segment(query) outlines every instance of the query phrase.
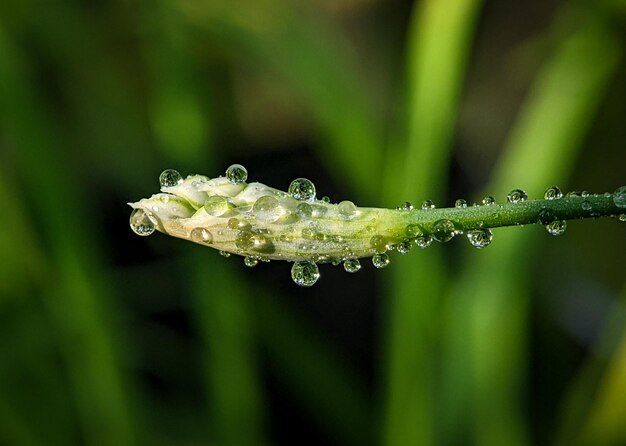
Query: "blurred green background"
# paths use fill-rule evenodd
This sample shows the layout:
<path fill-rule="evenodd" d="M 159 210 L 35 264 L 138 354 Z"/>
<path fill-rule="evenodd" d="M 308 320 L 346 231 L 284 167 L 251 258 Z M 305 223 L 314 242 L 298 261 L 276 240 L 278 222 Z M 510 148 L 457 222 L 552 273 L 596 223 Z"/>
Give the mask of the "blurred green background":
<path fill-rule="evenodd" d="M 127 203 L 155 193 L 164 168 L 217 177 L 233 161 L 247 166 L 250 179 L 284 189 L 294 177 L 313 179 L 319 194 L 372 206 L 396 206 L 407 200 L 419 205 L 425 198 L 449 207 L 460 196 L 473 203 L 489 192 L 502 202 L 510 189 L 523 187 L 532 199 L 553 183 L 565 190 L 611 191 L 625 183 L 626 150 L 626 2 L 622 0 L 513 2 L 466 0 L 385 1 L 379 0 L 155 0 L 149 1 L 1 0 L 0 15 L 0 444 L 7 445 L 454 445 L 626 445 L 626 241 L 624 224 L 609 220 L 571 222 L 565 235 L 555 240 L 540 227 L 499 229 L 490 248 L 477 252 L 464 239 L 393 257 L 389 268 L 377 272 L 367 261 L 359 274 L 347 275 L 341 267 L 321 266 L 322 279 L 310 290 L 292 284 L 287 263 L 272 262 L 247 270 L 240 258 L 223 259 L 217 252 L 164 236 L 136 237 L 129 228 Z"/>

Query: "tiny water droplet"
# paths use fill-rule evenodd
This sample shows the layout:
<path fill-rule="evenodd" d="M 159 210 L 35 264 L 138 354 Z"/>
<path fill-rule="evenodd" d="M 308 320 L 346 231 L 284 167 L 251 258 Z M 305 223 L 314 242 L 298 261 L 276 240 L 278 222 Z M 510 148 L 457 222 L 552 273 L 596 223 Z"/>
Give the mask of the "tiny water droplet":
<path fill-rule="evenodd" d="M 204 203 L 204 208 L 206 212 L 210 215 L 218 217 L 226 213 L 229 209 L 229 205 L 228 200 L 224 197 L 215 195 L 207 198 Z"/>
<path fill-rule="evenodd" d="M 473 247 L 480 249 L 484 248 L 490 245 L 492 241 L 493 237 L 493 233 L 491 229 L 486 228 L 484 229 L 474 230 L 468 231 L 466 235 L 469 241 Z"/>
<path fill-rule="evenodd" d="M 581 197 L 586 198 L 590 196 L 590 192 L 585 190 L 581 192 Z"/>
<path fill-rule="evenodd" d="M 551 186 L 546 189 L 544 194 L 544 198 L 547 200 L 552 200 L 561 199 L 563 195 L 560 189 L 556 186 Z"/>
<path fill-rule="evenodd" d="M 433 229 L 432 234 L 434 239 L 439 242 L 444 243 L 450 241 L 455 235 L 455 227 L 452 221 L 445 219 L 436 221 L 433 225 Z"/>
<path fill-rule="evenodd" d="M 305 178 L 297 178 L 290 183 L 288 190 L 289 195 L 298 200 L 311 201 L 315 198 L 316 192 L 314 184 L 309 180 Z"/>
<path fill-rule="evenodd" d="M 455 208 L 466 208 L 467 206 L 467 201 L 464 199 L 457 199 L 455 202 Z"/>
<path fill-rule="evenodd" d="M 402 242 L 401 242 L 396 246 L 396 250 L 401 254 L 405 254 L 409 252 L 411 248 L 411 244 L 410 240 L 406 240 Z"/>
<path fill-rule="evenodd" d="M 134 233 L 140 236 L 148 236 L 155 232 L 156 228 L 155 224 L 150 218 L 148 214 L 142 209 L 134 209 L 131 214 L 129 220 L 130 226 Z"/>
<path fill-rule="evenodd" d="M 626 208 L 626 186 L 622 186 L 615 190 L 613 194 L 613 200 L 616 206 L 622 208 Z"/>
<path fill-rule="evenodd" d="M 620 214 L 618 217 L 619 221 L 624 222 L 626 222 L 626 214 Z"/>
<path fill-rule="evenodd" d="M 320 276 L 319 270 L 318 266 L 314 263 L 309 261 L 300 261 L 293 264 L 291 271 L 291 275 L 294 282 L 298 285 L 304 287 L 310 287 L 316 283 Z"/>
<path fill-rule="evenodd" d="M 326 203 L 330 203 L 330 197 L 328 196 L 324 196 L 321 198 L 321 202 L 322 201 Z"/>
<path fill-rule="evenodd" d="M 251 256 L 247 256 L 244 258 L 244 262 L 245 266 L 250 267 L 250 268 L 255 267 L 258 263 L 258 259 L 254 257 Z"/>
<path fill-rule="evenodd" d="M 374 266 L 375 267 L 379 269 L 386 267 L 390 262 L 390 260 L 388 254 L 384 253 L 377 253 L 379 254 L 375 254 L 372 258 L 372 262 Z"/>
<path fill-rule="evenodd" d="M 219 254 L 222 256 L 226 258 L 230 257 L 231 255 L 230 253 L 226 251 L 221 250 L 220 249 Z"/>
<path fill-rule="evenodd" d="M 261 221 L 268 222 L 274 222 L 280 218 L 284 213 L 284 209 L 280 205 L 279 201 L 275 197 L 270 195 L 266 195 L 259 198 L 254 204 L 252 209 L 254 213 L 256 218 Z"/>
<path fill-rule="evenodd" d="M 344 270 L 349 273 L 354 273 L 358 272 L 361 268 L 360 260 L 356 259 L 348 259 L 343 262 Z"/>
<path fill-rule="evenodd" d="M 307 203 L 299 203 L 297 207 L 296 208 L 296 215 L 302 219 L 307 220 L 311 218 L 312 216 L 313 211 L 311 206 Z"/>
<path fill-rule="evenodd" d="M 581 204 L 581 208 L 586 211 L 587 211 L 591 210 L 592 206 L 590 202 L 588 200 L 584 200 Z"/>
<path fill-rule="evenodd" d="M 564 220 L 556 220 L 546 225 L 547 230 L 550 235 L 557 236 L 562 235 L 565 231 L 567 226 L 567 222 Z"/>
<path fill-rule="evenodd" d="M 248 176 L 247 169 L 243 166 L 239 164 L 233 164 L 227 168 L 225 175 L 228 181 L 233 184 L 240 184 L 246 181 Z"/>
<path fill-rule="evenodd" d="M 183 179 L 180 173 L 173 169 L 166 169 L 160 174 L 159 178 L 159 182 L 161 187 L 170 187 L 178 185 L 182 183 Z"/>
<path fill-rule="evenodd" d="M 516 203 L 525 202 L 528 198 L 527 194 L 524 190 L 518 189 L 513 189 L 507 196 L 507 201 L 510 203 Z"/>
<path fill-rule="evenodd" d="M 405 232 L 406 236 L 410 238 L 414 238 L 422 235 L 422 232 L 420 228 L 417 224 L 410 224 L 406 226 Z"/>
<path fill-rule="evenodd" d="M 495 204 L 496 202 L 495 198 L 492 196 L 485 196 L 482 200 L 482 205 L 486 206 L 490 206 Z"/>
<path fill-rule="evenodd" d="M 356 214 L 356 210 L 357 210 L 356 206 L 353 202 L 349 201 L 342 201 L 342 202 L 338 204 L 338 211 L 342 218 L 349 219 L 351 218 Z"/>
<path fill-rule="evenodd" d="M 428 235 L 424 235 L 426 236 L 419 236 L 415 238 L 415 242 L 418 247 L 422 249 L 424 249 L 430 246 L 431 246 L 433 240 L 432 236 Z"/>
<path fill-rule="evenodd" d="M 213 243 L 213 237 L 211 233 L 207 229 L 198 227 L 192 230 L 190 235 L 191 239 L 195 242 L 209 244 Z"/>
<path fill-rule="evenodd" d="M 409 201 L 402 203 L 398 208 L 397 206 L 397 210 L 404 211 L 409 211 L 414 209 L 414 207 Z"/>
<path fill-rule="evenodd" d="M 424 210 L 430 209 L 434 209 L 435 207 L 434 201 L 427 199 L 422 204 L 421 208 Z"/>

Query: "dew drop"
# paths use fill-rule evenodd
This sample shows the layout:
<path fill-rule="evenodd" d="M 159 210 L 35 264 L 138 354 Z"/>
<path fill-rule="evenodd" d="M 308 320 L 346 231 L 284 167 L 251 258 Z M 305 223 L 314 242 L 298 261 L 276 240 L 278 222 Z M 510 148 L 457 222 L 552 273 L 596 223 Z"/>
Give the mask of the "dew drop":
<path fill-rule="evenodd" d="M 584 200 L 581 204 L 581 208 L 586 211 L 587 211 L 591 210 L 592 206 L 590 202 L 588 200 Z"/>
<path fill-rule="evenodd" d="M 312 216 L 313 210 L 311 206 L 307 203 L 299 203 L 297 207 L 296 208 L 296 215 L 302 219 L 307 220 L 311 218 Z"/>
<path fill-rule="evenodd" d="M 130 226 L 134 233 L 140 236 L 148 236 L 155 232 L 156 228 L 155 224 L 150 218 L 148 214 L 142 209 L 134 209 L 131 214 L 129 220 Z"/>
<path fill-rule="evenodd" d="M 273 222 L 279 219 L 284 213 L 284 209 L 280 205 L 279 201 L 273 196 L 267 195 L 259 198 L 254 204 L 252 209 L 254 213 L 256 218 L 261 221 L 268 222 Z"/>
<path fill-rule="evenodd" d="M 379 254 L 375 254 L 372 258 L 372 262 L 374 266 L 375 267 L 379 269 L 386 267 L 390 262 L 390 260 L 388 254 L 384 253 L 377 253 Z"/>
<path fill-rule="evenodd" d="M 353 217 L 356 213 L 357 208 L 356 207 L 356 206 L 353 202 L 349 201 L 342 201 L 342 202 L 338 204 L 338 211 L 341 217 L 345 219 L 349 219 Z"/>
<path fill-rule="evenodd" d="M 613 194 L 613 200 L 616 206 L 622 208 L 626 208 L 626 186 L 622 186 L 615 190 Z"/>
<path fill-rule="evenodd" d="M 626 214 L 621 214 L 618 216 L 618 220 L 622 222 L 626 222 Z"/>
<path fill-rule="evenodd" d="M 192 230 L 190 236 L 193 241 L 198 243 L 211 244 L 213 241 L 213 237 L 211 233 L 207 229 L 198 227 Z"/>
<path fill-rule="evenodd" d="M 556 186 L 551 186 L 545 190 L 544 197 L 547 200 L 552 200 L 561 199 L 563 195 L 560 189 Z"/>
<path fill-rule="evenodd" d="M 235 246 L 242 250 L 248 250 L 252 248 L 254 244 L 253 235 L 254 235 L 251 231 L 247 230 L 242 230 L 237 233 L 235 240 Z"/>
<path fill-rule="evenodd" d="M 233 184 L 240 184 L 246 181 L 248 176 L 247 169 L 243 166 L 239 164 L 233 164 L 227 168 L 226 173 L 226 177 L 229 182 Z"/>
<path fill-rule="evenodd" d="M 434 209 L 435 207 L 434 201 L 427 199 L 422 204 L 421 208 L 424 210 L 430 209 Z"/>
<path fill-rule="evenodd" d="M 322 201 L 326 203 L 330 203 L 330 197 L 328 196 L 324 196 L 321 198 L 321 202 Z"/>
<path fill-rule="evenodd" d="M 411 244 L 410 240 L 406 240 L 402 242 L 401 242 L 396 246 L 396 250 L 401 254 L 405 254 L 409 252 L 411 248 Z"/>
<path fill-rule="evenodd" d="M 433 229 L 432 234 L 434 239 L 439 242 L 444 243 L 450 241 L 455 235 L 455 227 L 452 221 L 445 219 L 436 221 L 433 225 Z"/>
<path fill-rule="evenodd" d="M 564 220 L 556 220 L 546 225 L 546 229 L 550 235 L 557 236 L 562 235 L 565 231 L 567 226 L 567 222 Z"/>
<path fill-rule="evenodd" d="M 291 275 L 294 282 L 298 285 L 304 287 L 310 287 L 316 283 L 320 276 L 319 270 L 318 266 L 314 263 L 309 261 L 300 261 L 293 264 L 291 271 Z"/>
<path fill-rule="evenodd" d="M 455 208 L 466 208 L 467 206 L 467 201 L 464 199 L 457 199 L 455 202 Z"/>
<path fill-rule="evenodd" d="M 418 236 L 421 236 L 422 234 L 420 227 L 416 224 L 410 224 L 406 226 L 405 232 L 406 236 L 410 238 L 414 238 Z"/>
<path fill-rule="evenodd" d="M 217 217 L 221 216 L 226 213 L 229 209 L 229 205 L 228 200 L 224 197 L 216 195 L 207 198 L 204 203 L 204 208 L 206 212 L 210 215 Z"/>
<path fill-rule="evenodd" d="M 405 202 L 398 207 L 397 206 L 397 210 L 404 211 L 409 211 L 414 209 L 414 207 L 409 201 Z"/>
<path fill-rule="evenodd" d="M 495 204 L 496 202 L 495 198 L 492 196 L 485 196 L 482 200 L 482 205 L 486 206 L 490 206 Z"/>
<path fill-rule="evenodd" d="M 160 174 L 159 178 L 159 182 L 161 187 L 170 187 L 178 185 L 182 183 L 183 179 L 179 172 L 173 169 L 166 169 Z"/>
<path fill-rule="evenodd" d="M 220 249 L 219 254 L 222 256 L 226 258 L 230 257 L 231 255 L 230 253 L 226 251 L 221 250 Z"/>
<path fill-rule="evenodd" d="M 481 229 L 468 231 L 466 235 L 471 245 L 476 248 L 481 249 L 486 247 L 490 245 L 492 241 L 493 237 L 493 233 L 491 229 L 487 228 Z"/>
<path fill-rule="evenodd" d="M 294 198 L 298 200 L 311 201 L 315 198 L 316 192 L 314 184 L 309 180 L 305 178 L 298 178 L 292 181 L 288 189 L 288 193 Z"/>
<path fill-rule="evenodd" d="M 418 247 L 422 249 L 424 249 L 430 246 L 431 246 L 433 240 L 432 236 L 428 235 L 424 235 L 426 236 L 419 236 L 415 238 L 415 242 Z"/>
<path fill-rule="evenodd" d="M 255 267 L 258 263 L 258 259 L 254 257 L 251 256 L 247 256 L 244 258 L 244 262 L 245 266 L 250 267 L 250 268 Z"/>
<path fill-rule="evenodd" d="M 526 192 L 520 189 L 513 189 L 507 196 L 507 201 L 510 203 L 517 203 L 524 202 L 526 201 L 528 197 Z"/>
<path fill-rule="evenodd" d="M 361 268 L 360 260 L 356 259 L 348 259 L 343 262 L 344 270 L 349 273 L 354 273 L 358 272 Z"/>
<path fill-rule="evenodd" d="M 586 198 L 590 196 L 590 192 L 585 190 L 581 192 L 581 197 Z"/>

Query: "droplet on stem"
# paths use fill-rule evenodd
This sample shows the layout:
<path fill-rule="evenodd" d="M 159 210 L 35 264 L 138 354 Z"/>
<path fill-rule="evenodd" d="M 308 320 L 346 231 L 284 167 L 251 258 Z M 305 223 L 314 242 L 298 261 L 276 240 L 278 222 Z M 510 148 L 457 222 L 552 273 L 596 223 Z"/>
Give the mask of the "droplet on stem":
<path fill-rule="evenodd" d="M 178 185 L 182 183 L 183 179 L 180 173 L 173 169 L 166 169 L 160 174 L 159 178 L 159 182 L 161 187 L 170 187 Z"/>
<path fill-rule="evenodd" d="M 493 237 L 493 233 L 491 229 L 487 228 L 481 229 L 468 231 L 466 235 L 471 245 L 476 248 L 481 249 L 486 247 L 490 245 L 492 241 Z"/>
<path fill-rule="evenodd" d="M 390 260 L 388 254 L 384 253 L 377 253 L 379 254 L 375 254 L 372 258 L 372 262 L 374 266 L 375 267 L 379 269 L 386 267 L 390 262 Z"/>
<path fill-rule="evenodd" d="M 354 273 L 358 272 L 361 268 L 360 260 L 356 259 L 348 259 L 343 262 L 344 270 L 349 273 Z"/>
<path fill-rule="evenodd" d="M 547 200 L 553 200 L 560 199 L 564 196 L 560 189 L 556 186 L 551 186 L 546 189 L 544 194 L 544 198 Z"/>
<path fill-rule="evenodd" d="M 293 264 L 291 271 L 291 275 L 294 282 L 298 285 L 304 287 L 310 287 L 316 283 L 320 276 L 319 269 L 317 265 L 313 262 L 307 261 L 300 261 Z"/>
<path fill-rule="evenodd" d="M 525 202 L 528 198 L 527 194 L 524 190 L 518 189 L 513 189 L 507 196 L 507 201 L 510 203 L 516 203 Z"/>
<path fill-rule="evenodd" d="M 149 215 L 142 209 L 134 209 L 131 214 L 129 220 L 130 226 L 134 233 L 140 236 L 148 236 L 155 232 L 156 227 L 153 221 L 151 220 Z"/>
<path fill-rule="evenodd" d="M 246 168 L 240 164 L 233 164 L 227 168 L 225 176 L 230 183 L 235 184 L 240 184 L 246 181 L 248 176 L 248 173 Z"/>
<path fill-rule="evenodd" d="M 288 189 L 288 193 L 295 199 L 305 201 L 310 201 L 314 200 L 316 193 L 315 187 L 313 183 L 309 180 L 305 178 L 298 178 L 292 181 Z"/>

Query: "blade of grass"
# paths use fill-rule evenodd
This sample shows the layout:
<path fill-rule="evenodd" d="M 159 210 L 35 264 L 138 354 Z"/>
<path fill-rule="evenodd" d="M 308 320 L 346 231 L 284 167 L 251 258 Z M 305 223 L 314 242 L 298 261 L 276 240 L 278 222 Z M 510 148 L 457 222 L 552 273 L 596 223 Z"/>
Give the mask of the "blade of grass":
<path fill-rule="evenodd" d="M 482 2 L 473 0 L 426 1 L 415 4 L 409 31 L 408 54 L 408 126 L 406 148 L 401 154 L 391 154 L 403 163 L 400 169 L 392 158 L 387 166 L 386 193 L 410 199 L 420 193 L 439 199 L 445 194 L 444 186 L 460 92 L 476 18 Z M 387 379 L 385 392 L 383 437 L 385 445 L 435 444 L 434 430 L 435 366 L 434 361 L 437 336 L 435 332 L 437 313 L 436 303 L 442 291 L 445 275 L 439 251 L 433 249 L 415 256 L 410 262 L 401 262 L 394 269 L 390 289 L 391 298 L 387 326 Z"/>
<path fill-rule="evenodd" d="M 478 445 L 528 445 L 529 439 L 524 413 L 524 393 L 527 317 L 529 301 L 528 279 L 532 273 L 533 247 L 537 240 L 534 233 L 528 231 L 496 233 L 496 242 L 485 252 L 471 254 L 471 262 L 467 264 L 451 292 L 448 311 L 448 349 L 447 368 L 450 372 L 449 392 L 456 394 L 453 403 L 463 411 L 459 418 L 471 417 L 474 424 L 468 427 Z M 587 131 L 617 64 L 620 52 L 616 37 L 609 32 L 591 15 L 575 32 L 565 38 L 540 72 L 513 130 L 503 155 L 495 170 L 488 191 L 500 191 L 523 185 L 531 197 L 549 185 L 564 182 L 571 172 L 578 149 Z"/>

